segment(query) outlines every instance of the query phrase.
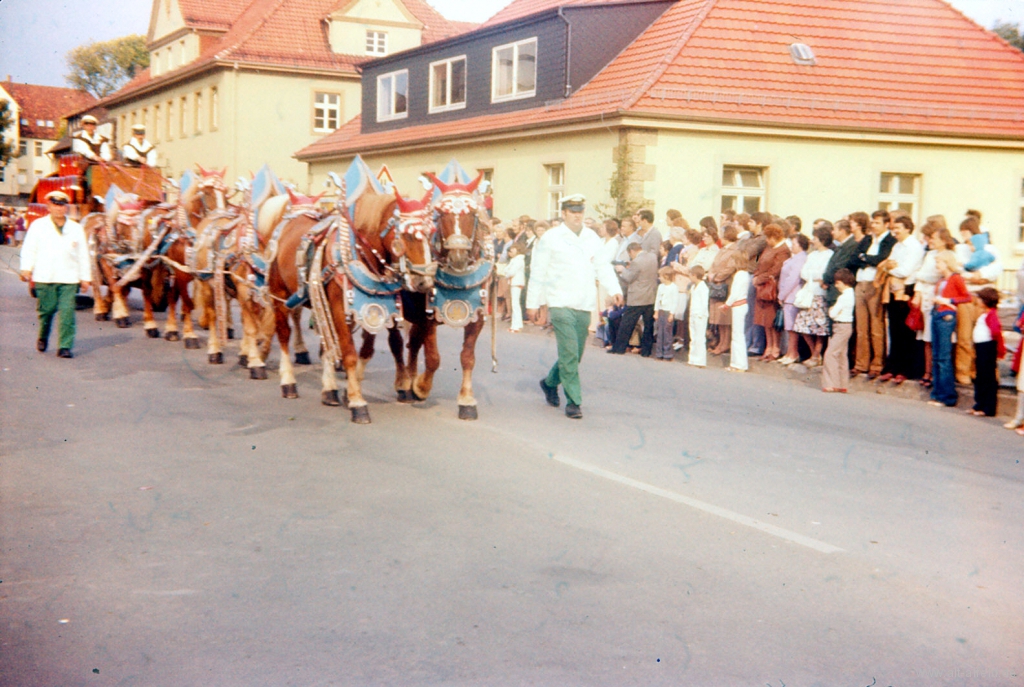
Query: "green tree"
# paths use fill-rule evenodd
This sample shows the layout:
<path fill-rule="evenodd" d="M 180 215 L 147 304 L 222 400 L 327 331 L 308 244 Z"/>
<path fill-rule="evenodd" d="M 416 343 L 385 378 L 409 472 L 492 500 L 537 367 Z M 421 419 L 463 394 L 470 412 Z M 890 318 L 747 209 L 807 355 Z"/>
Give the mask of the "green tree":
<path fill-rule="evenodd" d="M 0 102 L 0 168 L 5 167 L 8 163 L 15 155 L 15 147 L 13 142 L 14 138 L 8 139 L 8 129 L 12 129 L 15 125 L 14 119 L 12 115 L 9 101 L 4 100 Z"/>
<path fill-rule="evenodd" d="M 997 21 L 991 30 L 1009 43 L 1018 49 L 1024 51 L 1024 35 L 1022 35 L 1019 25 L 1001 21 Z"/>
<path fill-rule="evenodd" d="M 144 35 L 131 35 L 121 38 L 82 45 L 70 51 L 65 58 L 70 72 L 65 78 L 72 87 L 86 91 L 100 98 L 110 95 L 135 76 L 137 72 L 149 66 L 149 56 Z"/>

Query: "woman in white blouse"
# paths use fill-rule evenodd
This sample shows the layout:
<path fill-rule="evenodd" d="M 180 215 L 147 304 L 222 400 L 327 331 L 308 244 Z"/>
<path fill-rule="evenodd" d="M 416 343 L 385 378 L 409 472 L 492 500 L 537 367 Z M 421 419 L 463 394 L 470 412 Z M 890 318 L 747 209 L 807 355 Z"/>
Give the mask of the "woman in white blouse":
<path fill-rule="evenodd" d="M 822 362 L 822 349 L 825 338 L 829 335 L 829 323 L 825 300 L 826 293 L 821 281 L 825 269 L 833 254 L 832 246 L 833 242 L 831 230 L 826 227 L 820 227 L 814 230 L 811 240 L 811 249 L 801 271 L 801 277 L 812 291 L 813 297 L 811 307 L 799 310 L 793 330 L 801 334 L 811 351 L 811 357 L 803 363 L 808 367 L 819 367 Z"/>

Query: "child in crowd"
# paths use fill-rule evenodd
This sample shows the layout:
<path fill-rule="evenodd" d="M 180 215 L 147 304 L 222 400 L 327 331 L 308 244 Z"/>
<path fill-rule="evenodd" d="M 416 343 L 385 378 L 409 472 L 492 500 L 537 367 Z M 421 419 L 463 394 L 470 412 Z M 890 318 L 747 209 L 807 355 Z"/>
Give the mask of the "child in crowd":
<path fill-rule="evenodd" d="M 856 279 L 852 271 L 844 267 L 835 272 L 834 283 L 840 294 L 835 303 L 829 310 L 829 316 L 832 322 L 832 334 L 824 358 L 822 374 L 822 391 L 827 392 L 846 393 L 849 382 L 849 341 L 853 332 L 853 323 L 855 311 L 855 299 L 854 290 Z"/>
<path fill-rule="evenodd" d="M 660 283 L 656 293 L 655 312 L 654 317 L 656 325 L 656 343 L 654 353 L 656 358 L 664 360 L 673 360 L 675 353 L 673 346 L 674 321 L 679 293 L 674 281 L 675 270 L 670 266 L 660 267 L 658 274 Z"/>
<path fill-rule="evenodd" d="M 522 247 L 516 243 L 508 249 L 509 260 L 503 274 L 508 278 L 511 294 L 512 314 L 510 332 L 520 332 L 523 326 L 523 318 L 521 298 L 521 294 L 526 283 L 525 278 L 525 258 Z"/>
<path fill-rule="evenodd" d="M 998 315 L 999 293 L 995 288 L 988 287 L 980 290 L 977 295 L 987 309 L 986 314 L 978 319 L 973 330 L 973 339 L 976 356 L 976 375 L 974 379 L 974 407 L 967 412 L 972 415 L 992 417 L 996 414 L 999 379 L 997 367 L 997 361 L 1005 355 L 1006 351 Z"/>
<path fill-rule="evenodd" d="M 726 310 L 731 309 L 732 328 L 730 365 L 726 370 L 734 372 L 744 372 L 748 371 L 747 349 L 744 326 L 747 313 L 749 309 L 747 298 L 750 282 L 750 263 L 745 253 L 739 251 L 732 257 L 736 271 L 726 300 L 721 307 Z"/>
<path fill-rule="evenodd" d="M 709 316 L 709 294 L 708 287 L 704 280 L 705 271 L 701 266 L 696 265 L 689 268 L 688 275 L 693 284 L 690 294 L 689 309 L 689 322 L 690 346 L 688 364 L 699 367 L 706 367 L 707 349 L 706 335 Z"/>

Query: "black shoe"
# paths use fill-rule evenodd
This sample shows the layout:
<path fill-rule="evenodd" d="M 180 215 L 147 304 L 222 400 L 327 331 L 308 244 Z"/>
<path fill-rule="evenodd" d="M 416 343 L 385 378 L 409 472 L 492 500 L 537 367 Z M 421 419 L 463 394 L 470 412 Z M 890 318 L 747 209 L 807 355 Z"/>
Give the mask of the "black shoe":
<path fill-rule="evenodd" d="M 74 356 L 71 350 L 66 348 L 62 348 L 58 350 L 57 357 L 62 358 L 67 358 L 69 359 L 74 357 Z"/>
<path fill-rule="evenodd" d="M 37 340 L 37 351 L 42 352 L 47 351 L 48 343 L 47 339 L 41 338 Z"/>
<path fill-rule="evenodd" d="M 583 415 L 581 410 L 579 406 L 568 401 L 566 406 L 565 411 L 566 416 L 571 419 L 582 419 Z"/>
<path fill-rule="evenodd" d="M 560 397 L 557 388 L 549 387 L 543 379 L 540 382 L 540 386 L 546 398 L 546 402 L 553 407 L 559 407 L 560 403 Z"/>

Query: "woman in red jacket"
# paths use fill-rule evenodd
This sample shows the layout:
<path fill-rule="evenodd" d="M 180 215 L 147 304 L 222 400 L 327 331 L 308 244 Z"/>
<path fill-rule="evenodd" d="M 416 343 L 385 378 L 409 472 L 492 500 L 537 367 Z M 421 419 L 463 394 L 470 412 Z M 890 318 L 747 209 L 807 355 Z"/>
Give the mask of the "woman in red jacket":
<path fill-rule="evenodd" d="M 957 305 L 971 302 L 972 298 L 963 279 L 959 273 L 960 267 L 953 251 L 944 250 L 936 258 L 936 265 L 942 277 L 936 286 L 936 293 L 932 315 L 932 349 L 933 367 L 932 371 L 933 385 L 930 405 L 954 407 L 957 405 L 958 397 L 953 359 L 953 344 L 952 339 L 957 327 Z"/>

